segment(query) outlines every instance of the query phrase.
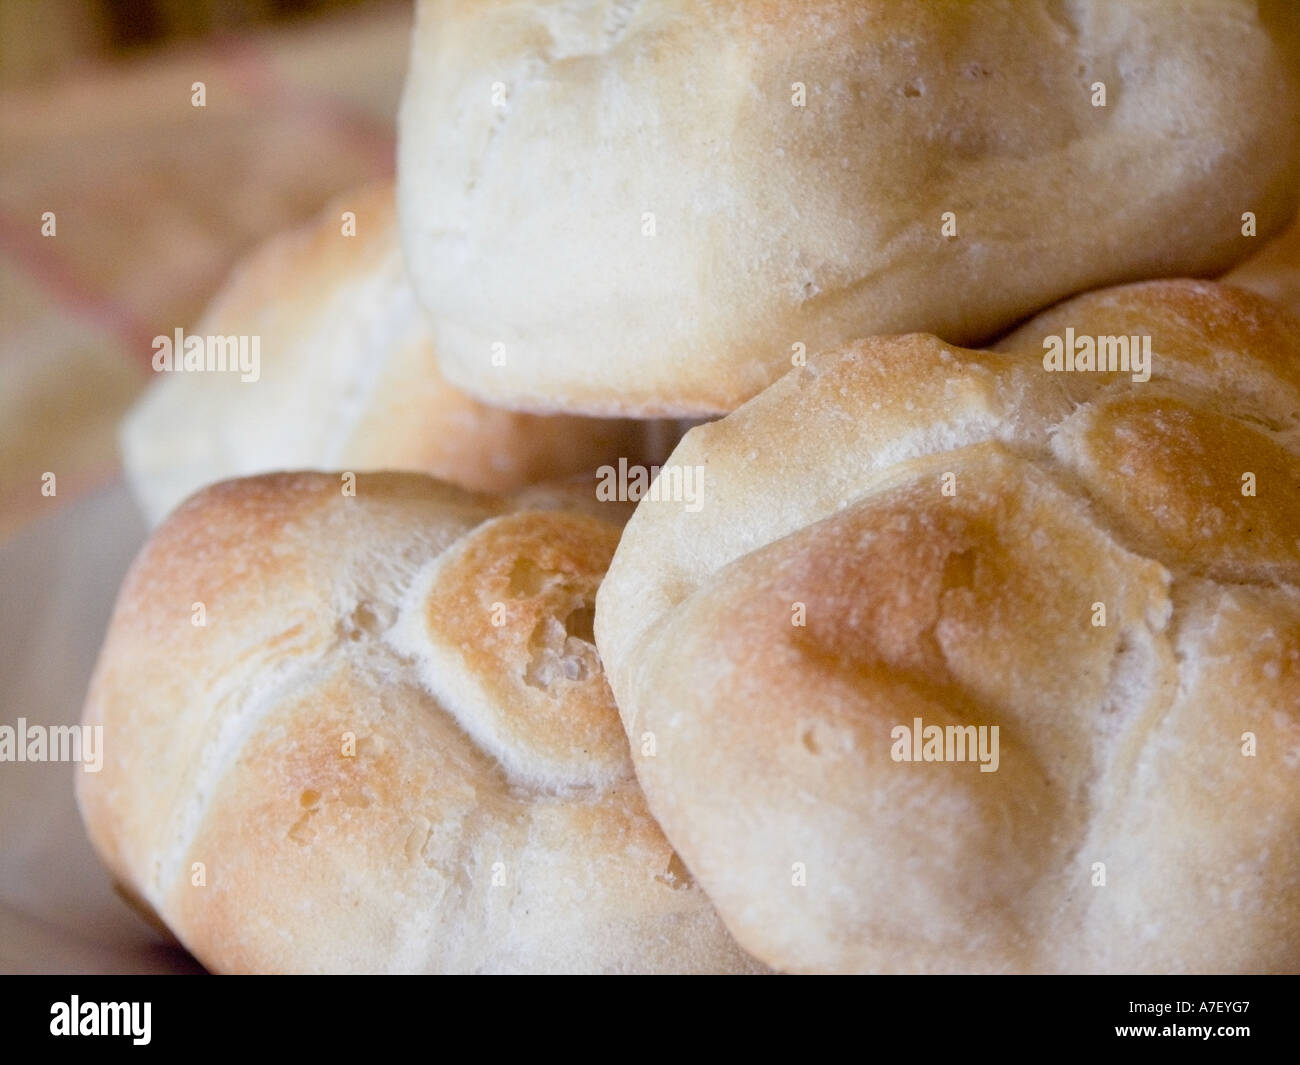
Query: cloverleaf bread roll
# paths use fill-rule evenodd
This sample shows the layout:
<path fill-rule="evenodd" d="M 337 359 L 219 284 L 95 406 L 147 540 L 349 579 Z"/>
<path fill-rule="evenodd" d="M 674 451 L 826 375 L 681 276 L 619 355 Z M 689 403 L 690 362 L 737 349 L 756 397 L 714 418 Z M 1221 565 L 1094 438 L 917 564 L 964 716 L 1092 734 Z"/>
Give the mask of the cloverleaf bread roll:
<path fill-rule="evenodd" d="M 809 354 L 858 336 L 926 330 L 961 344 L 989 337 L 1063 296 L 1098 286 L 1155 277 L 1221 273 L 1257 246 L 1242 236 L 1242 213 L 1254 212 L 1261 236 L 1280 229 L 1294 212 L 1300 157 L 1296 5 L 1289 0 L 1152 0 L 1146 2 L 1022 0 L 815 0 L 781 4 L 734 0 L 581 0 L 422 0 L 400 116 L 398 191 L 401 233 L 417 294 L 429 311 L 439 360 L 449 380 L 485 400 L 521 409 L 647 416 L 705 414 L 732 410 Z"/>
<path fill-rule="evenodd" d="M 1031 321 L 992 351 L 963 350 L 925 334 L 863 340 L 817 356 L 725 419 L 690 431 L 669 464 L 703 471 L 702 506 L 664 499 L 637 507 L 598 596 L 595 630 L 651 810 L 740 943 L 769 965 L 790 971 L 967 972 L 1276 972 L 1300 968 L 1300 349 L 1298 321 L 1261 297 L 1214 283 L 1175 281 L 1107 289 L 1072 300 Z M 1107 354 L 1107 373 L 1086 368 L 1087 339 Z M 1074 369 L 1049 369 L 1068 336 Z"/>
<path fill-rule="evenodd" d="M 164 372 L 125 420 L 120 437 L 129 483 L 150 520 L 156 523 L 192 491 L 224 478 L 287 469 L 404 469 L 426 472 L 476 491 L 505 491 L 591 469 L 636 453 L 646 429 L 631 423 L 567 417 L 534 417 L 488 407 L 449 385 L 439 372 L 426 322 L 408 284 L 397 237 L 392 185 L 388 183 L 342 196 L 309 227 L 271 239 L 242 264 L 214 301 L 192 336 L 244 338 L 250 371 Z M 175 335 L 160 334 L 175 348 Z"/>
<path fill-rule="evenodd" d="M 79 775 L 78 798 L 91 839 L 113 875 L 209 968 L 221 972 L 748 972 L 760 968 L 738 949 L 645 808 L 590 631 L 594 594 L 620 532 L 619 508 L 594 503 L 589 489 L 533 490 L 516 501 L 469 494 L 416 473 L 360 475 L 351 496 L 337 474 L 284 474 L 217 484 L 190 499 L 152 536 L 124 583 L 87 699 L 85 721 L 103 727 L 103 771 Z"/>

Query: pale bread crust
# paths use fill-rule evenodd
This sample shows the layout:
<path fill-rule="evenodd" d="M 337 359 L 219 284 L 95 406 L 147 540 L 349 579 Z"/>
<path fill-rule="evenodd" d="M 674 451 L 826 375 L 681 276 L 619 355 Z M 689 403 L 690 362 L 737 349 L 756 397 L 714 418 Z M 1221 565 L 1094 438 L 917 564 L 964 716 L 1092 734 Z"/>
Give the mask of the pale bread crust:
<path fill-rule="evenodd" d="M 669 462 L 706 467 L 702 509 L 643 501 L 629 523 L 597 600 L 596 637 L 635 753 L 653 734 L 656 756 L 633 758 L 651 809 L 742 945 L 775 968 L 794 971 L 989 972 L 1294 972 L 1300 965 L 1300 360 L 1300 323 L 1268 300 L 1224 285 L 1186 281 L 1146 283 L 1089 293 L 1037 317 L 990 351 L 969 351 L 923 335 L 861 340 L 813 359 L 728 417 L 688 432 Z M 1151 334 L 1154 368 L 1147 384 L 1120 373 L 1045 373 L 1043 339 L 1069 327 L 1088 335 Z M 1000 766 L 892 760 L 893 727 L 923 723 L 1000 726 Z M 1241 494 L 1245 471 L 1256 474 L 1256 496 Z M 804 863 L 806 887 L 792 886 L 793 863 Z M 1093 626 L 1095 602 L 1106 604 L 1106 626 Z M 1244 733 L 1255 735 L 1256 756 L 1243 756 Z M 1105 863 L 1106 886 L 1095 886 L 1095 862 Z"/>
<path fill-rule="evenodd" d="M 349 498 L 338 475 L 285 473 L 217 484 L 190 499 L 152 536 L 124 583 L 90 689 L 84 720 L 104 727 L 103 771 L 78 775 L 78 798 L 91 839 L 112 873 L 209 968 L 221 972 L 751 972 L 761 968 L 738 948 L 647 812 L 589 629 L 594 594 L 620 532 L 621 507 L 596 505 L 585 489 L 532 490 L 520 501 L 467 493 L 417 474 L 361 474 Z M 206 625 L 193 625 L 193 604 L 202 602 Z"/>
<path fill-rule="evenodd" d="M 520 409 L 657 417 L 729 412 L 791 367 L 796 344 L 811 353 L 859 336 L 925 331 L 959 344 L 983 340 L 1070 293 L 1151 277 L 1216 276 L 1258 247 L 1240 234 L 1242 212 L 1255 211 L 1261 237 L 1281 229 L 1294 213 L 1300 177 L 1299 9 L 1289 0 L 1153 0 L 1138 5 L 1104 0 L 926 0 L 648 0 L 642 3 L 540 0 L 422 0 L 400 115 L 398 194 L 402 237 L 417 294 L 430 311 L 439 358 L 449 381 L 487 400 Z M 1107 85 L 1106 107 L 1092 106 L 1095 82 Z M 956 237 L 942 233 L 945 211 L 955 215 Z M 804 107 L 792 103 L 797 83 L 807 90 Z M 507 365 L 491 363 L 502 344 Z"/>
<path fill-rule="evenodd" d="M 151 522 L 157 523 L 191 492 L 226 478 L 290 469 L 345 470 L 398 469 L 429 473 L 474 491 L 500 492 L 589 470 L 623 456 L 638 457 L 647 427 L 633 422 L 521 414 L 485 405 L 450 385 L 439 371 L 425 317 L 409 287 L 397 234 L 391 182 L 340 196 L 310 226 L 272 238 L 239 266 L 190 335 L 260 336 L 260 379 L 247 383 L 231 372 L 162 374 L 122 423 L 121 442 L 128 482 Z M 344 211 L 355 215 L 355 236 L 342 235 Z"/>

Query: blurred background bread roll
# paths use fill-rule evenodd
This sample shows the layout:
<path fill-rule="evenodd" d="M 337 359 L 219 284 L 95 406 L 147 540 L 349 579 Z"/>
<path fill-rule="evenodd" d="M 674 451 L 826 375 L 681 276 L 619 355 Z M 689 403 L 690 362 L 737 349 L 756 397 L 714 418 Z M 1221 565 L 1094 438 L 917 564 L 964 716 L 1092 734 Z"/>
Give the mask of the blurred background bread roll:
<path fill-rule="evenodd" d="M 121 441 L 129 483 L 153 523 L 193 491 L 224 478 L 287 469 L 397 469 L 427 472 L 472 490 L 501 491 L 594 469 L 602 463 L 640 455 L 648 436 L 659 441 L 664 426 L 576 417 L 539 417 L 493 408 L 449 385 L 440 373 L 425 317 L 410 290 L 397 237 L 392 184 L 380 184 L 340 197 L 310 226 L 271 238 L 234 272 L 191 335 L 257 338 L 260 355 L 257 380 L 244 380 L 239 372 L 164 372 L 123 422 Z"/>
<path fill-rule="evenodd" d="M 420 0 L 399 120 L 398 191 L 402 236 L 418 296 L 429 310 L 438 356 L 449 381 L 486 400 L 521 409 L 649 416 L 709 414 L 732 410 L 811 352 L 860 336 L 926 330 L 958 344 L 986 339 L 1063 296 L 1098 286 L 1153 277 L 1219 274 L 1257 247 L 1242 235 L 1242 214 L 1252 211 L 1261 236 L 1278 231 L 1293 215 L 1300 180 L 1300 100 L 1295 59 L 1300 12 L 1290 0 L 1154 0 L 1148 3 L 971 0 L 755 3 L 732 0 L 654 0 L 638 4 L 552 0 Z"/>

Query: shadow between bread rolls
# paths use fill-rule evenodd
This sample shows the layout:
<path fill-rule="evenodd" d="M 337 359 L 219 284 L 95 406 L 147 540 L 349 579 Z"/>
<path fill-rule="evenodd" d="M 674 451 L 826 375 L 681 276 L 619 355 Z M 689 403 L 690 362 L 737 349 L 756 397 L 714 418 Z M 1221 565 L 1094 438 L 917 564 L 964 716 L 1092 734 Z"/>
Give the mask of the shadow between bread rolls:
<path fill-rule="evenodd" d="M 474 495 L 416 473 L 360 474 L 350 495 L 347 476 L 296 472 L 223 482 L 190 498 L 158 529 L 133 565 L 120 594 L 87 698 L 85 722 L 104 726 L 103 771 L 78 775 L 78 800 L 93 843 L 118 881 L 159 916 L 206 966 L 220 972 L 756 972 L 763 968 L 738 948 L 646 809 L 591 634 L 594 593 L 616 545 L 626 507 L 595 502 L 589 486 L 536 488 L 510 498 Z"/>
<path fill-rule="evenodd" d="M 1036 317 L 989 351 L 966 350 L 927 335 L 870 338 L 824 352 L 724 419 L 689 431 L 669 463 L 703 469 L 703 506 L 643 501 L 628 525 L 598 596 L 595 631 L 651 810 L 742 946 L 776 969 L 794 971 L 969 972 L 1282 972 L 1300 969 L 1300 451 L 1300 321 L 1255 294 L 1210 282 L 1150 282 L 1086 294 Z M 1052 351 L 1083 336 L 1150 348 L 1149 370 L 1055 369 Z"/>

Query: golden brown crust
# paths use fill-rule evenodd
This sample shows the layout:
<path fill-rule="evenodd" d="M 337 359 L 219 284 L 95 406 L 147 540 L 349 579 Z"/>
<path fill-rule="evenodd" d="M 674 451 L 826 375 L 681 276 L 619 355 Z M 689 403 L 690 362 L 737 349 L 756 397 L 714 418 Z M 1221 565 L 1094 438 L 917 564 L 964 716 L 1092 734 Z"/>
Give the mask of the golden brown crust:
<path fill-rule="evenodd" d="M 400 119 L 398 174 L 402 240 L 449 381 L 486 399 L 513 407 L 655 417 L 730 411 L 789 369 L 798 345 L 813 353 L 857 336 L 926 331 L 963 344 L 987 338 L 1062 297 L 1096 287 L 1152 277 L 1217 275 L 1258 246 L 1241 233 L 1243 211 L 1254 212 L 1261 237 L 1280 230 L 1294 214 L 1300 151 L 1296 9 L 1288 0 L 1184 2 L 897 0 L 660 0 L 651 4 L 422 0 Z M 506 366 L 492 362 L 493 345 L 504 345 Z"/>
<path fill-rule="evenodd" d="M 693 514 L 670 502 L 640 504 L 598 596 L 596 635 L 635 753 L 650 734 L 656 755 L 633 759 L 652 810 L 743 946 L 774 967 L 799 971 L 1284 971 L 1300 965 L 1300 800 L 1292 786 L 1300 745 L 1300 329 L 1268 300 L 1207 282 L 1161 282 L 1090 293 L 1032 320 L 990 353 L 958 349 L 926 336 L 868 339 L 816 358 L 722 421 L 691 431 L 669 461 L 707 466 L 703 507 Z M 1079 335 L 1151 334 L 1151 380 L 1124 373 L 1044 372 L 1044 338 L 1070 327 Z M 915 761 L 894 758 L 894 728 L 998 726 L 998 760 Z"/>
<path fill-rule="evenodd" d="M 415 618 L 419 628 L 402 633 L 436 658 L 439 673 L 473 678 L 464 698 L 471 700 L 483 716 L 476 722 L 504 765 L 526 780 L 556 781 L 568 787 L 618 780 L 628 772 L 627 746 L 595 648 L 592 627 L 596 589 L 617 545 L 619 527 L 584 514 L 527 512 L 491 520 L 463 538 L 429 576 L 427 599 Z M 528 766 L 519 766 L 510 753 L 520 746 L 529 750 Z"/>
<path fill-rule="evenodd" d="M 189 499 L 150 539 L 123 586 L 88 696 L 85 720 L 105 727 L 103 770 L 79 782 L 79 800 L 92 840 L 114 873 L 158 913 L 206 966 L 219 971 L 753 971 L 759 968 L 736 947 L 645 809 L 599 659 L 581 622 L 617 540 L 621 510 L 606 520 L 567 508 L 569 491 L 530 492 L 524 501 L 472 495 L 418 474 L 359 475 L 352 495 L 340 475 L 284 473 L 218 484 Z"/>

